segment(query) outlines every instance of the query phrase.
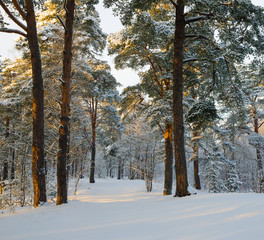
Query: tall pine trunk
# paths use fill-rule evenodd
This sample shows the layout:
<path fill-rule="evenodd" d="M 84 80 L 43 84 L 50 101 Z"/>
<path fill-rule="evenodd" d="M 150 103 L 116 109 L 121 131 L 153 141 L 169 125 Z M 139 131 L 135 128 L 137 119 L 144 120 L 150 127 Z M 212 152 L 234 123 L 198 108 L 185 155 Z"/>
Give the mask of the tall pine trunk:
<path fill-rule="evenodd" d="M 165 141 L 165 171 L 164 184 L 163 195 L 171 195 L 172 193 L 173 175 L 173 147 L 172 134 L 173 128 L 172 124 L 167 121 L 165 123 L 165 131 L 164 135 Z"/>
<path fill-rule="evenodd" d="M 256 191 L 259 193 L 262 193 L 264 190 L 264 179 L 263 168 L 261 152 L 259 148 L 259 147 L 256 148 L 257 164 L 257 187 Z M 257 112 L 254 108 L 253 114 L 254 118 L 254 132 L 258 134 L 259 132 L 259 126 Z"/>
<path fill-rule="evenodd" d="M 3 170 L 3 181 L 8 179 L 8 163 L 9 155 L 9 151 L 7 151 L 7 154 L 4 159 Z M 8 147 L 9 149 L 8 137 L 9 139 L 9 130 L 10 122 L 9 117 L 6 117 L 6 125 L 5 140 Z"/>
<path fill-rule="evenodd" d="M 122 169 L 121 171 L 122 165 L 121 157 L 120 159 L 119 157 L 118 164 L 118 175 L 117 179 L 120 180 L 121 180 L 121 173 Z"/>
<path fill-rule="evenodd" d="M 14 180 L 15 178 L 15 170 L 16 166 L 15 161 L 15 151 L 16 153 L 15 146 L 15 140 L 13 137 L 12 144 L 13 144 L 12 151 L 11 167 L 11 180 Z M 12 130 L 13 136 L 15 136 L 15 129 L 13 125 L 13 132 Z"/>
<path fill-rule="evenodd" d="M 176 8 L 175 30 L 174 45 L 173 72 L 173 117 L 174 123 L 173 127 L 174 139 L 175 163 L 176 181 L 177 181 L 176 190 L 175 196 L 182 197 L 189 195 L 188 190 L 187 170 L 185 154 L 184 137 L 183 109 L 183 57 L 185 28 L 184 5 L 184 0 L 178 0 Z"/>
<path fill-rule="evenodd" d="M 62 88 L 62 96 L 61 113 L 59 133 L 59 147 L 57 163 L 57 200 L 56 204 L 59 205 L 67 202 L 67 157 L 68 153 L 69 131 L 70 107 L 70 94 L 71 72 L 72 54 L 73 30 L 74 12 L 74 8 L 75 0 L 68 0 L 66 6 L 66 16 L 65 31 L 64 40 L 63 63 Z"/>
<path fill-rule="evenodd" d="M 198 149 L 199 151 L 198 146 L 196 141 L 194 138 L 193 146 L 193 152 L 194 158 L 193 162 L 194 166 L 194 175 L 195 185 L 195 189 L 200 190 L 201 188 L 199 173 L 199 162 Z M 193 137 L 195 138 L 198 137 L 198 132 L 197 130 L 193 130 Z"/>
<path fill-rule="evenodd" d="M 96 131 L 97 113 L 97 100 L 93 98 L 92 100 L 91 109 L 91 114 L 92 130 L 92 134 L 91 151 L 91 158 L 90 175 L 90 183 L 95 183 L 95 165 L 96 147 Z"/>
<path fill-rule="evenodd" d="M 27 38 L 31 55 L 32 70 L 33 86 L 33 104 L 32 108 L 33 120 L 33 133 L 32 156 L 32 171 L 34 194 L 34 206 L 37 207 L 40 202 L 46 202 L 46 195 L 45 172 L 44 145 L 44 93 L 42 73 L 42 68 L 41 57 L 38 40 L 34 7 L 33 0 L 25 0 L 27 13 L 26 15 L 27 29 Z"/>

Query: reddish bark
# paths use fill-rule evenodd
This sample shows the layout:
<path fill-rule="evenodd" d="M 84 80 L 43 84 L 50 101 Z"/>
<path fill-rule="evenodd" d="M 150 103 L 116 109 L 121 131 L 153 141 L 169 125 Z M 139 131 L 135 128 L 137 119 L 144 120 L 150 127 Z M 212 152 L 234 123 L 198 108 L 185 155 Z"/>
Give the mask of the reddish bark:
<path fill-rule="evenodd" d="M 165 161 L 164 184 L 163 195 L 171 195 L 172 193 L 173 175 L 173 146 L 172 135 L 173 127 L 171 123 L 168 123 L 166 120 L 165 125 L 165 131 L 164 135 L 165 141 Z"/>
<path fill-rule="evenodd" d="M 90 175 L 90 183 L 95 183 L 95 165 L 96 147 L 96 135 L 97 117 L 97 108 L 98 104 L 96 99 L 94 98 L 92 98 L 90 113 L 91 117 L 92 127 L 92 133 L 91 150 L 91 158 Z"/>
<path fill-rule="evenodd" d="M 61 113 L 59 133 L 59 146 L 57 166 L 57 205 L 67 203 L 67 158 L 68 154 L 69 134 L 70 105 L 70 95 L 71 73 L 72 54 L 73 30 L 74 14 L 74 10 L 75 0 L 68 0 L 66 6 L 66 16 L 65 31 L 64 40 L 63 63 L 62 88 L 62 98 Z"/>
<path fill-rule="evenodd" d="M 32 70 L 33 88 L 33 105 L 32 109 L 33 119 L 33 133 L 32 156 L 32 171 L 34 194 L 34 206 L 37 207 L 40 202 L 46 202 L 46 195 L 45 172 L 44 147 L 44 93 L 42 73 L 42 69 L 41 56 L 39 47 L 34 6 L 33 0 L 25 0 L 27 13 L 26 15 L 27 29 L 27 38 L 31 55 Z"/>
<path fill-rule="evenodd" d="M 200 190 L 201 188 L 199 173 L 199 163 L 198 150 L 198 146 L 195 140 L 194 139 L 193 147 L 194 163 L 193 161 L 194 167 L 194 175 L 195 185 L 195 189 L 196 189 Z M 195 130 L 193 130 L 193 136 L 194 138 L 198 136 L 198 132 Z"/>
<path fill-rule="evenodd" d="M 183 58 L 185 26 L 184 7 L 184 0 L 177 0 L 176 11 L 175 28 L 174 47 L 173 72 L 173 117 L 174 123 L 173 127 L 174 139 L 175 161 L 176 183 L 176 191 L 175 196 L 182 197 L 189 195 L 188 188 L 187 171 L 185 154 L 184 137 L 183 109 Z"/>

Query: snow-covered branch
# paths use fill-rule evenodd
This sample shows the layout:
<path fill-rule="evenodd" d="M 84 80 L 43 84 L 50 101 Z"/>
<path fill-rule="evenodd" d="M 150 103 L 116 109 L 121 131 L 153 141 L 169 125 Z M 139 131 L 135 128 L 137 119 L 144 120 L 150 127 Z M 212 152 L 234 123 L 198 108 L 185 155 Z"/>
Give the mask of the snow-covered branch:
<path fill-rule="evenodd" d="M 186 33 L 185 38 L 200 38 L 208 40 L 210 39 L 208 38 L 207 37 L 203 35 L 191 34 L 187 34 Z"/>
<path fill-rule="evenodd" d="M 6 13 L 14 23 L 15 23 L 20 27 L 26 31 L 27 31 L 27 27 L 21 22 L 11 13 L 7 7 L 3 2 L 4 1 L 0 0 L 0 5 Z"/>
<path fill-rule="evenodd" d="M 10 29 L 4 28 L 0 28 L 0 32 L 9 33 L 13 33 L 21 35 L 26 38 L 27 38 L 27 34 L 23 32 L 16 29 Z"/>
<path fill-rule="evenodd" d="M 18 11 L 23 19 L 26 20 L 26 15 L 24 11 L 22 10 L 17 1 L 18 0 L 12 0 L 13 3 L 15 7 Z"/>

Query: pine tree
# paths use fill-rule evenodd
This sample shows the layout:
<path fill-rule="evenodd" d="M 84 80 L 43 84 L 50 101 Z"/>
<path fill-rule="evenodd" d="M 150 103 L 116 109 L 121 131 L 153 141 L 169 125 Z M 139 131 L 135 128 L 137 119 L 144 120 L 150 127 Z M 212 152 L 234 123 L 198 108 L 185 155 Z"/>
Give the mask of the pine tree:
<path fill-rule="evenodd" d="M 1 28 L 1 32 L 14 33 L 19 34 L 27 38 L 28 44 L 30 50 L 32 67 L 33 89 L 32 109 L 33 119 L 33 133 L 32 156 L 32 172 L 34 191 L 34 206 L 37 207 L 40 202 L 46 202 L 45 168 L 44 151 L 44 94 L 42 72 L 42 66 L 36 25 L 35 8 L 33 0 L 26 0 L 24 5 L 20 5 L 17 1 L 13 1 L 13 6 L 9 1 L 5 3 L 1 0 L 0 3 L 1 6 L 9 17 L 15 24 L 23 30 L 10 29 L 6 28 Z M 14 8 L 21 18 L 23 20 L 26 22 L 26 25 L 16 18 L 16 13 L 11 12 L 12 6 Z"/>
<path fill-rule="evenodd" d="M 63 62 L 62 87 L 62 97 L 61 112 L 59 134 L 59 147 L 57 165 L 57 206 L 63 203 L 67 203 L 67 159 L 68 151 L 69 129 L 70 107 L 71 70 L 72 58 L 73 30 L 74 14 L 74 10 L 75 0 L 67 0 L 65 7 L 66 14 L 65 31 L 64 39 Z"/>
<path fill-rule="evenodd" d="M 165 166 L 164 195 L 170 195 L 172 190 L 173 164 L 172 129 L 172 122 L 170 101 L 172 77 L 170 70 L 172 66 L 171 56 L 172 54 L 172 43 L 173 35 L 171 19 L 164 14 L 165 9 L 169 9 L 167 5 L 163 6 L 162 4 L 158 7 L 154 8 L 147 12 L 140 12 L 136 14 L 131 25 L 118 33 L 110 35 L 108 49 L 110 54 L 117 54 L 115 58 L 115 65 L 119 68 L 129 67 L 135 70 L 148 67 L 150 68 L 140 73 L 141 82 L 136 89 L 154 100 L 146 108 L 148 112 L 148 117 L 153 122 L 152 126 L 158 125 L 164 137 L 165 143 L 165 156 L 164 160 Z M 129 92 L 135 91 L 135 88 L 127 88 L 124 92 L 124 96 Z M 138 101 L 127 103 L 126 109 L 134 104 L 138 104 Z M 149 29 L 143 32 L 142 29 Z"/>
<path fill-rule="evenodd" d="M 185 196 L 189 194 L 188 189 L 187 173 L 185 157 L 184 134 L 183 109 L 183 76 L 184 64 L 201 60 L 205 57 L 202 52 L 196 51 L 189 51 L 185 44 L 187 39 L 193 39 L 197 46 L 201 46 L 204 40 L 212 46 L 211 57 L 220 53 L 226 64 L 227 70 L 229 73 L 229 62 L 242 61 L 247 54 L 255 52 L 261 49 L 254 39 L 261 39 L 260 29 L 263 27 L 263 13 L 260 7 L 253 6 L 250 2 L 238 1 L 230 3 L 224 3 L 220 1 L 203 2 L 199 1 L 191 1 L 187 2 L 182 0 L 176 1 L 171 0 L 169 1 L 175 9 L 175 24 L 173 68 L 173 109 L 174 123 L 173 128 L 174 132 L 175 168 L 177 181 L 176 196 Z M 150 1 L 143 1 L 133 0 L 125 2 L 121 0 L 119 1 L 105 0 L 106 7 L 115 6 L 115 10 L 120 16 L 123 23 L 127 25 L 131 25 L 134 12 L 144 11 L 161 2 L 156 0 Z M 248 18 L 248 12 L 256 17 L 254 20 Z M 218 39 L 214 39 L 216 30 L 219 32 Z M 183 9 L 190 7 L 188 13 Z M 249 24 L 252 27 L 248 28 Z M 212 65 L 216 64 L 213 61 Z M 231 52 L 228 52 L 230 48 Z"/>

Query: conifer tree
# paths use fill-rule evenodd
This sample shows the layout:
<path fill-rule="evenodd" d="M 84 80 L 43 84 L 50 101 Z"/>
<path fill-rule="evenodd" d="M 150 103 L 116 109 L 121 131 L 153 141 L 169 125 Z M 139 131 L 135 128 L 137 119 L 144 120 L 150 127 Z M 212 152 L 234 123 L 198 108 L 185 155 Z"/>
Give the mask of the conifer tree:
<path fill-rule="evenodd" d="M 72 56 L 73 33 L 74 11 L 75 0 L 67 0 L 65 7 L 66 16 L 65 29 L 64 41 L 63 60 L 62 88 L 62 97 L 61 112 L 59 134 L 59 145 L 57 165 L 57 206 L 63 203 L 67 203 L 67 162 L 69 134 L 70 105 L 71 72 Z"/>
<path fill-rule="evenodd" d="M 148 12 L 141 12 L 135 15 L 132 26 L 127 27 L 120 32 L 109 36 L 109 43 L 108 50 L 110 54 L 117 54 L 115 58 L 115 64 L 117 68 L 129 67 L 135 70 L 148 66 L 148 70 L 140 72 L 141 83 L 135 88 L 128 88 L 124 90 L 124 97 L 123 102 L 128 101 L 123 107 L 123 112 L 129 112 L 129 108 L 137 107 L 132 104 L 141 104 L 140 99 L 129 103 L 129 99 L 133 96 L 137 99 L 137 95 L 132 93 L 137 89 L 137 92 L 143 91 L 142 93 L 153 99 L 149 106 L 145 106 L 144 111 L 148 111 L 147 118 L 152 120 L 152 126 L 158 125 L 164 137 L 165 143 L 165 156 L 164 161 L 165 165 L 164 195 L 170 195 L 172 191 L 173 173 L 173 158 L 172 121 L 171 100 L 170 102 L 171 92 L 172 76 L 170 71 L 172 67 L 172 41 L 173 37 L 172 24 L 172 20 L 164 14 L 164 10 L 168 10 L 168 6 L 162 4 L 158 7 L 152 9 Z M 149 29 L 143 32 L 142 29 Z"/>
<path fill-rule="evenodd" d="M 220 53 L 226 64 L 227 71 L 229 71 L 228 66 L 230 62 L 242 61 L 247 54 L 262 50 L 260 45 L 256 44 L 255 39 L 262 40 L 261 29 L 263 26 L 263 13 L 262 9 L 251 4 L 251 2 L 240 1 L 228 2 L 219 0 L 209 2 L 207 1 L 203 2 L 194 0 L 190 1 L 179 0 L 177 1 L 170 0 L 165 3 L 171 3 L 175 9 L 174 42 L 173 71 L 173 113 L 174 123 L 173 127 L 174 135 L 175 165 L 177 184 L 175 196 L 185 196 L 189 194 L 187 189 L 188 185 L 185 155 L 184 136 L 183 105 L 183 76 L 184 64 L 203 60 L 205 56 L 200 55 L 198 51 L 189 51 L 185 44 L 187 39 L 191 39 L 196 42 L 196 46 L 200 46 L 205 39 L 207 43 L 212 46 L 211 58 Z M 149 9 L 160 2 L 156 0 L 150 1 L 145 0 L 141 1 L 137 0 L 123 1 L 104 0 L 106 7 L 114 6 L 115 11 L 119 14 L 124 25 L 131 25 L 134 13 L 140 11 L 145 11 Z M 214 39 L 214 32 L 219 31 L 218 39 Z M 254 20 L 247 17 L 249 13 L 255 17 Z M 207 25 L 207 29 L 202 27 Z M 229 53 L 228 49 L 233 49 Z"/>
<path fill-rule="evenodd" d="M 37 32 L 34 1 L 30 0 L 26 0 L 24 4 L 22 4 L 16 1 L 10 1 L 4 2 L 1 0 L 0 4 L 2 8 L 8 16 L 21 30 L 13 29 L 2 27 L 0 30 L 1 32 L 14 33 L 19 34 L 27 39 L 31 55 L 32 68 L 33 88 L 32 110 L 33 118 L 33 133 L 32 156 L 32 172 L 34 191 L 34 206 L 37 207 L 40 202 L 46 202 L 45 168 L 44 151 L 44 94 L 42 72 L 42 65 Z M 12 12 L 11 9 L 15 9 L 16 13 Z M 26 25 L 22 22 L 22 21 L 26 21 Z M 20 19 L 16 17 L 18 15 Z"/>

